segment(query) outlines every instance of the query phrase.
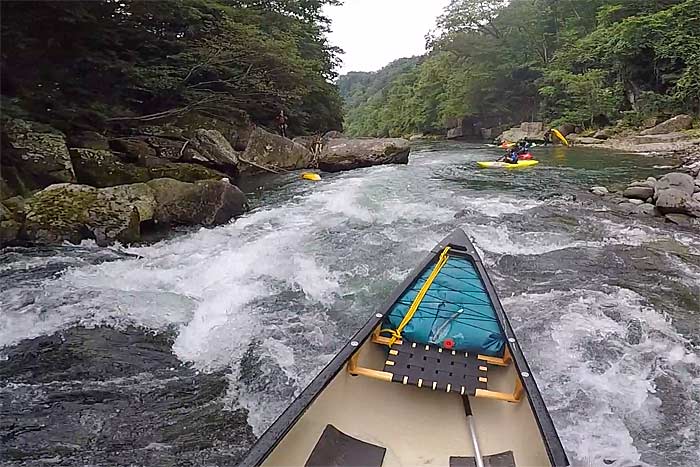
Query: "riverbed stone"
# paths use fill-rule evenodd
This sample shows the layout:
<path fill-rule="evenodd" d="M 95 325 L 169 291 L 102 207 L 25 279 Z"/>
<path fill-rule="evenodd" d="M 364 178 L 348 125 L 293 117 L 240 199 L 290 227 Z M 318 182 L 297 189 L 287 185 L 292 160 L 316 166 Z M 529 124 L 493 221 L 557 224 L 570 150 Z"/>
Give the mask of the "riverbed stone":
<path fill-rule="evenodd" d="M 68 135 L 68 144 L 70 148 L 84 148 L 98 150 L 110 150 L 109 140 L 104 136 L 99 133 L 92 131 L 83 131 Z"/>
<path fill-rule="evenodd" d="M 637 199 L 633 198 L 631 200 L 630 198 L 628 202 L 635 205 L 641 205 L 645 203 L 645 201 L 641 199 Z"/>
<path fill-rule="evenodd" d="M 318 160 L 318 167 L 322 170 L 328 172 L 334 172 L 385 164 L 408 164 L 410 149 L 410 142 L 401 138 L 358 138 L 356 139 L 331 139 L 323 149 Z"/>
<path fill-rule="evenodd" d="M 595 138 L 593 137 L 583 137 L 579 136 L 574 139 L 574 140 L 576 144 L 585 145 L 596 145 L 604 143 L 604 140 Z"/>
<path fill-rule="evenodd" d="M 594 186 L 590 188 L 590 192 L 594 194 L 599 196 L 603 196 L 609 193 L 609 191 L 606 187 L 600 186 Z"/>
<path fill-rule="evenodd" d="M 654 205 L 650 203 L 645 203 L 640 205 L 639 205 L 637 210 L 639 213 L 652 216 L 656 214 L 656 209 Z"/>
<path fill-rule="evenodd" d="M 627 198 L 632 198 L 638 200 L 645 200 L 654 195 L 654 188 L 646 186 L 630 186 L 623 192 L 623 196 Z"/>
<path fill-rule="evenodd" d="M 689 129 L 692 128 L 693 117 L 689 115 L 681 114 L 665 121 L 651 128 L 645 130 L 640 133 L 642 135 L 653 135 L 671 133 Z"/>
<path fill-rule="evenodd" d="M 684 226 L 690 226 L 692 221 L 691 217 L 685 214 L 679 213 L 672 213 L 664 215 L 666 221 L 677 225 Z"/>
<path fill-rule="evenodd" d="M 677 213 L 687 213 L 687 205 L 690 200 L 690 195 L 676 188 L 668 188 L 663 190 L 657 191 L 655 198 L 656 207 L 662 214 Z"/>
<path fill-rule="evenodd" d="M 597 131 L 593 136 L 593 137 L 597 139 L 606 140 L 612 137 L 612 129 L 608 128 L 604 128 Z"/>
<path fill-rule="evenodd" d="M 693 195 L 694 189 L 694 180 L 690 175 L 678 172 L 674 172 L 665 175 L 659 179 L 656 185 L 657 192 L 659 192 L 671 188 L 678 190 L 689 196 Z"/>

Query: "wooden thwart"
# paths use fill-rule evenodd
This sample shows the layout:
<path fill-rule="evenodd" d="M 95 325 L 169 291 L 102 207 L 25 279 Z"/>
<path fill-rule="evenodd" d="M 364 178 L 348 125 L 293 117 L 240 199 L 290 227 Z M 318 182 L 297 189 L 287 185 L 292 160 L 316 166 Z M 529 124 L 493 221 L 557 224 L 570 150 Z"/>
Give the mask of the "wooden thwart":
<path fill-rule="evenodd" d="M 452 392 L 517 403 L 522 397 L 523 388 L 519 377 L 515 378 L 515 387 L 512 393 L 501 392 L 489 390 L 487 372 L 489 364 L 501 366 L 508 365 L 511 360 L 507 348 L 503 358 L 499 358 L 453 351 L 429 345 L 419 345 L 398 339 L 389 350 L 383 371 L 358 366 L 359 350 L 349 359 L 347 369 L 350 374 L 364 376 L 383 381 L 414 385 L 418 387 L 447 392 Z M 375 331 L 372 336 L 372 341 L 387 346 L 390 339 L 381 336 Z"/>

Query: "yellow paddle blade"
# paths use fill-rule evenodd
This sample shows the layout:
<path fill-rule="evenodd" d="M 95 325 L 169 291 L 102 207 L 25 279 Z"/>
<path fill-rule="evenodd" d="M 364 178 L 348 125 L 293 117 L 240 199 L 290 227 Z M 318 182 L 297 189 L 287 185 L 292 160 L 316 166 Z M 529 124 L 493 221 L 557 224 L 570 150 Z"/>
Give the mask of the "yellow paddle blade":
<path fill-rule="evenodd" d="M 301 174 L 301 178 L 306 180 L 315 181 L 320 181 L 321 179 L 320 175 L 316 173 L 310 172 L 305 172 Z"/>

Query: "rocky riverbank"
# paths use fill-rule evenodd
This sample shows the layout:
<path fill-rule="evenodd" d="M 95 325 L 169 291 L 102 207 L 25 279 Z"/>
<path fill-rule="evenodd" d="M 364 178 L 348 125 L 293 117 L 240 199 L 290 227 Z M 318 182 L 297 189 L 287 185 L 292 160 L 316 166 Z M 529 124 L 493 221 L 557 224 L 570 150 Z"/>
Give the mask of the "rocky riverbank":
<path fill-rule="evenodd" d="M 130 243 L 141 241 L 145 232 L 166 230 L 169 226 L 184 225 L 212 226 L 228 222 L 248 210 L 246 198 L 236 185 L 241 179 L 267 172 L 282 172 L 308 168 L 332 172 L 383 164 L 407 164 L 410 151 L 409 141 L 401 139 L 351 139 L 338 132 L 330 132 L 322 138 L 304 138 L 294 141 L 255 126 L 223 132 L 209 128 L 182 128 L 166 126 L 140 130 L 131 134 L 109 135 L 88 131 L 67 134 L 44 124 L 15 119 L 4 119 L 2 123 L 2 150 L 0 188 L 0 245 L 77 243 L 85 239 L 93 239 L 100 245 L 108 245 L 116 241 Z"/>
<path fill-rule="evenodd" d="M 663 217 L 666 221 L 678 225 L 700 229 L 700 157 L 695 155 L 685 159 L 683 165 L 678 169 L 684 171 L 667 173 L 659 178 L 650 177 L 645 180 L 631 182 L 623 191 L 612 192 L 605 187 L 597 186 L 590 189 L 591 193 L 606 198 L 615 204 L 615 209 L 630 215 L 639 215 Z"/>

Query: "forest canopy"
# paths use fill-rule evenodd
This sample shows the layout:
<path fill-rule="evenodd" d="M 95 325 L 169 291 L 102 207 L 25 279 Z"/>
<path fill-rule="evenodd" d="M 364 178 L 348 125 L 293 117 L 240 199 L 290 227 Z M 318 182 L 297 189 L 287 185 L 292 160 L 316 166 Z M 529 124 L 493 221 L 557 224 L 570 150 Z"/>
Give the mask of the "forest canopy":
<path fill-rule="evenodd" d="M 584 127 L 594 127 L 617 121 L 633 126 L 652 116 L 665 116 L 681 112 L 700 113 L 700 0 L 452 0 L 438 20 L 437 29 L 427 37 L 429 51 L 426 56 L 392 64 L 377 73 L 351 74 L 340 77 L 338 84 L 346 104 L 346 126 L 349 133 L 373 136 L 399 136 L 414 133 L 442 132 L 450 118 L 476 117 L 486 125 L 496 126 L 530 120 L 543 120 L 553 123 L 570 123 Z M 364 88 L 351 83 L 366 82 Z"/>
<path fill-rule="evenodd" d="M 291 126 L 298 132 L 341 128 L 342 123 L 341 100 L 333 83 L 339 50 L 329 45 L 325 37 L 330 22 L 322 13 L 322 7 L 337 0 L 94 0 L 88 1 L 4 1 L 0 3 L 2 22 L 2 114 L 60 123 L 63 127 L 101 128 L 113 122 L 149 122 L 194 111 L 218 119 L 248 118 L 258 122 L 267 122 L 282 109 L 289 113 Z"/>

